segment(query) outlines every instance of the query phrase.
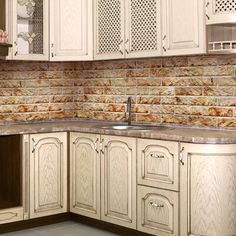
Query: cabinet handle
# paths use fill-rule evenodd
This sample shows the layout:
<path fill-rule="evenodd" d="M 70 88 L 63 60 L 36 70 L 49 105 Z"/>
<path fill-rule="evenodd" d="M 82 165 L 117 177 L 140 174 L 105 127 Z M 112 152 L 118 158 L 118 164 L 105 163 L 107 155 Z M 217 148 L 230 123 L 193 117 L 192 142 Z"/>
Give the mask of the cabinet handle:
<path fill-rule="evenodd" d="M 164 208 L 164 205 L 162 204 L 158 204 L 154 202 L 151 201 L 150 204 L 151 206 L 159 208 Z"/>
<path fill-rule="evenodd" d="M 209 21 L 210 19 L 210 17 L 208 12 L 208 8 L 210 4 L 208 1 L 206 4 L 206 16 Z"/>
<path fill-rule="evenodd" d="M 125 44 L 125 51 L 128 55 L 130 52 L 129 46 L 128 42 L 129 44 L 129 39 L 126 39 Z"/>
<path fill-rule="evenodd" d="M 98 154 L 99 153 L 98 146 L 99 139 L 97 138 L 96 142 L 95 143 L 95 150 Z"/>
<path fill-rule="evenodd" d="M 119 51 L 123 56 L 124 54 L 124 53 L 122 49 L 122 45 L 124 41 L 123 38 L 120 42 L 119 47 L 120 48 Z"/>
<path fill-rule="evenodd" d="M 153 152 L 150 156 L 153 158 L 162 159 L 166 158 L 165 157 L 164 155 L 153 154 Z"/>
<path fill-rule="evenodd" d="M 185 162 L 184 164 L 183 157 L 183 153 L 185 149 L 184 148 L 183 146 L 182 149 L 180 151 L 180 156 L 179 160 L 180 158 L 180 162 L 184 167 Z"/>
<path fill-rule="evenodd" d="M 100 150 L 102 154 L 106 153 L 104 151 L 104 139 L 102 139 L 100 143 Z"/>
<path fill-rule="evenodd" d="M 16 41 L 14 41 L 15 47 L 15 51 L 14 55 L 17 56 L 18 52 L 18 45 Z"/>
<path fill-rule="evenodd" d="M 51 56 L 53 59 L 54 55 L 54 44 L 52 42 L 51 47 Z"/>
<path fill-rule="evenodd" d="M 167 36 L 165 34 L 162 39 L 162 47 L 165 53 L 167 50 L 165 46 L 165 40 Z"/>
<path fill-rule="evenodd" d="M 34 153 L 36 149 L 36 142 L 34 138 L 32 138 L 33 146 L 32 153 Z"/>

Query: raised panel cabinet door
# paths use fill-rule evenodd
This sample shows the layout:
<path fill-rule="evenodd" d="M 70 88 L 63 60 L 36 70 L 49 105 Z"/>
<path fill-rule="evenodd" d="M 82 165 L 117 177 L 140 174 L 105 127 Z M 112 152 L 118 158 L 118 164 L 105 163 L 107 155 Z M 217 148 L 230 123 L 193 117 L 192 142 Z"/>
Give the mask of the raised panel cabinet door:
<path fill-rule="evenodd" d="M 71 133 L 70 136 L 70 192 L 71 190 L 70 208 L 71 212 L 93 218 L 100 219 L 100 156 L 99 148 L 98 144 L 100 140 L 100 136 L 95 134 Z"/>
<path fill-rule="evenodd" d="M 138 57 L 142 57 L 161 56 L 161 0 L 125 0 L 126 3 L 125 8 L 126 13 L 125 38 L 125 52 L 127 58 Z"/>
<path fill-rule="evenodd" d="M 136 138 L 131 138 L 115 136 L 102 136 L 101 139 L 102 144 L 101 167 L 101 219 L 108 222 L 115 224 L 120 225 L 131 228 L 136 228 Z"/>
<path fill-rule="evenodd" d="M 124 58 L 124 32 L 125 14 L 124 4 L 125 0 L 95 0 L 94 18 L 95 34 L 95 38 L 94 42 L 95 56 L 94 54 L 95 59 L 115 59 Z"/>
<path fill-rule="evenodd" d="M 18 221 L 22 221 L 24 218 L 24 211 L 23 207 L 14 207 L 16 208 L 12 208 L 1 210 L 0 211 L 0 225 L 3 224 L 10 223 Z"/>
<path fill-rule="evenodd" d="M 53 61 L 63 61 L 86 60 L 93 60 L 93 0 L 51 0 L 50 3 L 50 60 Z"/>
<path fill-rule="evenodd" d="M 206 19 L 207 19 L 206 23 L 209 24 L 216 24 L 231 23 L 235 23 L 236 19 L 236 4 L 235 0 L 206 0 Z"/>
<path fill-rule="evenodd" d="M 178 202 L 179 196 L 177 192 L 175 192 L 142 186 L 138 186 L 138 220 L 137 229 L 143 232 L 155 235 L 166 236 L 179 236 L 179 231 L 178 233 L 179 227 L 178 215 L 179 209 Z"/>
<path fill-rule="evenodd" d="M 181 159 L 183 164 L 181 168 L 180 208 L 181 230 L 180 235 L 183 236 L 191 235 L 198 236 L 202 235 L 207 236 L 223 236 L 236 235 L 236 145 L 224 145 L 202 144 L 182 144 L 182 155 Z"/>
<path fill-rule="evenodd" d="M 163 30 L 162 35 L 162 41 L 163 55 L 168 56 L 174 55 L 178 55 L 197 54 L 206 53 L 206 43 L 205 20 L 205 8 L 204 1 L 200 0 L 164 0 L 162 6 L 162 26 Z"/>
<path fill-rule="evenodd" d="M 138 139 L 137 149 L 138 148 L 137 154 L 138 158 L 138 184 L 148 185 L 148 186 L 161 188 L 179 191 L 179 142 L 172 142 L 155 140 L 147 139 Z"/>
<path fill-rule="evenodd" d="M 62 213 L 67 211 L 67 133 L 49 133 L 45 134 L 40 134 L 30 135 L 30 153 L 31 151 L 30 160 L 30 218 L 34 218 L 56 214 Z"/>
<path fill-rule="evenodd" d="M 12 55 L 13 60 L 49 60 L 49 54 L 48 50 L 49 42 L 49 0 L 36 0 L 26 1 L 12 0 L 12 6 L 10 3 L 11 9 L 11 14 L 12 20 L 10 20 L 12 23 L 10 31 L 10 36 L 11 34 L 13 42 Z"/>

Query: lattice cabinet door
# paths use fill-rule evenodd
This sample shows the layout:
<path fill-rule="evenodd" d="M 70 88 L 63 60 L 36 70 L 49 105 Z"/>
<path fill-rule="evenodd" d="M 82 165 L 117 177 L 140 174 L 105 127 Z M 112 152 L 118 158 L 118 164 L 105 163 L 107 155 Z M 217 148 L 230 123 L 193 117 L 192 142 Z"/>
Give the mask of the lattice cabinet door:
<path fill-rule="evenodd" d="M 94 44 L 95 52 L 95 59 L 107 59 L 124 58 L 124 25 L 125 21 L 124 8 L 124 2 L 128 0 L 95 0 L 94 18 L 95 34 L 95 46 Z"/>
<path fill-rule="evenodd" d="M 11 32 L 13 40 L 13 44 L 12 55 L 13 59 L 26 60 L 49 60 L 48 47 L 48 43 L 49 35 L 48 24 L 49 16 L 48 12 L 49 8 L 48 4 L 48 0 L 12 0 L 12 6 L 10 10 L 12 13 L 12 27 Z"/>
<path fill-rule="evenodd" d="M 126 21 L 125 25 L 126 31 L 125 47 L 126 57 L 129 58 L 136 57 L 140 57 L 161 56 L 161 0 L 126 0 L 126 7 L 125 5 L 126 13 Z"/>
<path fill-rule="evenodd" d="M 30 218 L 34 218 L 52 215 L 62 213 L 67 211 L 67 133 L 50 133 L 46 134 L 38 134 L 30 135 L 30 204 Z"/>
<path fill-rule="evenodd" d="M 162 2 L 162 45 L 163 55 L 168 56 L 174 55 L 178 55 L 197 54 L 206 52 L 206 34 L 205 30 L 204 9 L 204 1 L 194 0 L 166 0 Z"/>
<path fill-rule="evenodd" d="M 206 3 L 206 12 L 207 24 L 211 24 L 230 23 L 235 23 L 236 21 L 236 1 L 234 0 L 207 0 Z"/>
<path fill-rule="evenodd" d="M 223 236 L 236 235 L 236 145 L 221 145 L 199 144 L 181 144 L 181 157 L 182 163 L 180 173 L 180 202 L 181 236 L 197 235 L 214 236 Z"/>

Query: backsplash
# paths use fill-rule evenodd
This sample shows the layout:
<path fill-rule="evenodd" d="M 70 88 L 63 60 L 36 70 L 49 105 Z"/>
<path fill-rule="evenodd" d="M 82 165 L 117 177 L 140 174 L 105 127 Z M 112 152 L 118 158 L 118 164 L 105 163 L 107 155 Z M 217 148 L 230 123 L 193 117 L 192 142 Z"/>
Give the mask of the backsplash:
<path fill-rule="evenodd" d="M 236 127 L 236 56 L 229 55 L 219 56 L 196 56 L 130 60 L 92 62 L 60 63 L 0 61 L 0 86 L 1 90 L 0 99 L 0 121 L 25 121 L 46 120 L 79 118 L 99 120 L 124 121 L 127 98 L 131 95 L 133 102 L 133 121 L 140 123 L 163 124 L 177 124 L 195 126 L 220 127 Z"/>

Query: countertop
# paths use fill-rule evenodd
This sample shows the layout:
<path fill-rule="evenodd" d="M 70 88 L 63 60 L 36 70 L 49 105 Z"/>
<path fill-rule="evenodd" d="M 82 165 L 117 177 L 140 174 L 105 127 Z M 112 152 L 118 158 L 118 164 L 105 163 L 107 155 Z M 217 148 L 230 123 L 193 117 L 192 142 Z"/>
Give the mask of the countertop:
<path fill-rule="evenodd" d="M 122 123 L 101 122 L 83 121 L 59 121 L 55 122 L 48 122 L 21 124 L 12 124 L 0 125 L 0 135 L 31 134 L 39 133 L 72 131 L 79 132 L 92 133 L 110 135 L 114 135 L 134 137 L 141 138 L 147 138 L 163 140 L 175 141 L 191 143 L 223 144 L 236 144 L 236 130 L 217 130 L 198 128 L 173 127 L 161 126 L 154 126 L 145 130 L 145 125 L 142 130 L 116 130 L 112 128 L 113 125 Z"/>

